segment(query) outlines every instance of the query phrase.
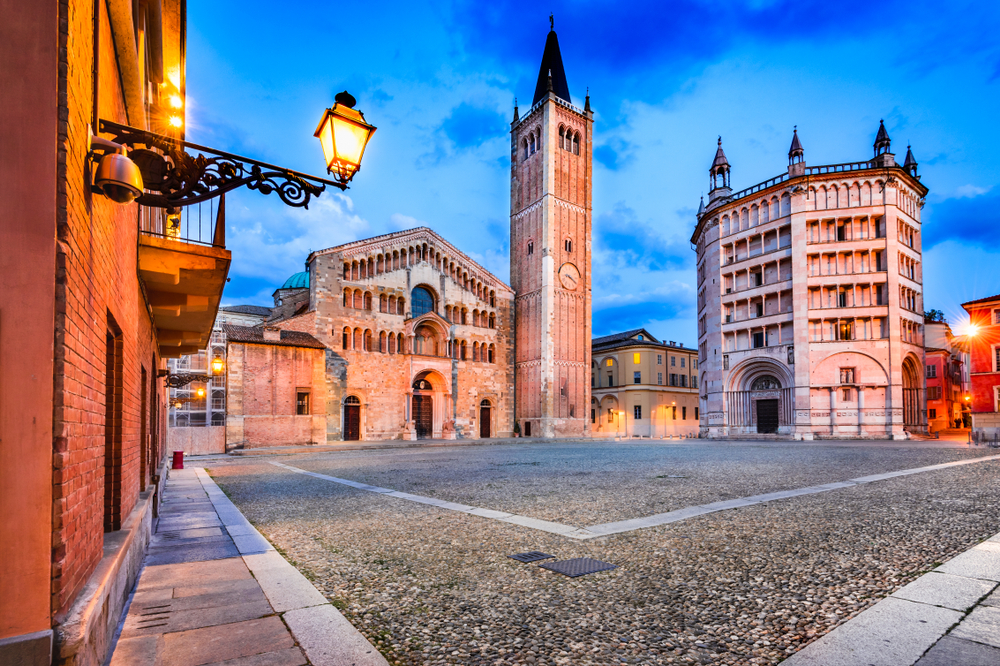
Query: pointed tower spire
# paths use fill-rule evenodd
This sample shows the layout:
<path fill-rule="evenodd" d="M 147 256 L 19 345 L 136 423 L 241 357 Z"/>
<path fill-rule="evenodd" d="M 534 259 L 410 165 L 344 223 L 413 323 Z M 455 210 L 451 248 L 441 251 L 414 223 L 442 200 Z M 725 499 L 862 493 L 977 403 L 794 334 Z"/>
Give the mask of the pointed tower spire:
<path fill-rule="evenodd" d="M 514 101 L 514 108 L 512 124 L 517 122 L 519 119 L 519 113 L 517 99 L 515 96 Z"/>
<path fill-rule="evenodd" d="M 701 218 L 705 211 L 704 199 L 702 194 L 700 198 L 700 202 L 697 214 L 697 218 Z"/>
<path fill-rule="evenodd" d="M 558 97 L 569 103 L 572 103 L 565 74 L 557 37 L 554 28 L 554 17 L 550 16 L 550 23 L 552 28 L 548 34 L 544 49 L 532 105 L 536 104 L 545 97 L 550 90 Z"/>
<path fill-rule="evenodd" d="M 913 156 L 910 145 L 908 143 L 907 151 L 904 162 L 903 169 L 913 177 L 917 177 L 917 171 L 918 163 Z"/>
<path fill-rule="evenodd" d="M 880 120 L 880 126 L 874 143 L 875 157 L 876 156 L 889 152 L 891 144 L 889 136 L 884 126 L 884 120 Z"/>
<path fill-rule="evenodd" d="M 789 164 L 795 163 L 795 158 L 798 157 L 800 161 L 804 160 L 804 150 L 797 135 L 797 126 L 794 126 L 793 131 L 793 138 L 790 146 L 788 155 L 789 159 Z"/>
<path fill-rule="evenodd" d="M 586 93 L 584 109 L 585 112 L 591 112 L 590 102 L 589 89 L 589 85 L 586 90 Z"/>
<path fill-rule="evenodd" d="M 710 172 L 711 185 L 709 194 L 710 196 L 710 202 L 720 196 L 726 195 L 731 191 L 730 174 L 730 166 L 721 145 L 721 134 L 718 138 L 718 148 Z"/>

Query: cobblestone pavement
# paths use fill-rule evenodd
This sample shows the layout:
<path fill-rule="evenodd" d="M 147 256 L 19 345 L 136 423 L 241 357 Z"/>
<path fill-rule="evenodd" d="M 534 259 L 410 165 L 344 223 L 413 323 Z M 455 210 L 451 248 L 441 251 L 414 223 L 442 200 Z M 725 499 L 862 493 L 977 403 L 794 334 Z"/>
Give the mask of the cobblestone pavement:
<path fill-rule="evenodd" d="M 658 527 L 583 541 L 393 498 L 289 472 L 260 457 L 207 463 L 214 477 L 242 511 L 395 664 L 559 664 L 676 663 L 773 664 L 941 562 L 1000 530 L 1000 461 L 982 462 L 716 513 Z M 579 525 L 643 516 L 696 504 L 995 454 L 996 450 L 897 445 L 540 443 L 499 447 L 467 447 L 267 456 L 304 469 L 417 494 Z M 561 558 L 588 557 L 617 564 L 616 570 L 571 579 L 506 556 L 537 549 Z"/>

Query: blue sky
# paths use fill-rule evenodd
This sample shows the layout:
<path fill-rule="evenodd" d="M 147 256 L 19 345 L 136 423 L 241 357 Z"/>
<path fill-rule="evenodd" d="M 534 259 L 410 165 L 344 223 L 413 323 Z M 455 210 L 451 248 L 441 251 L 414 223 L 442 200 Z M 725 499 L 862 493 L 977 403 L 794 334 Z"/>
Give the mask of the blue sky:
<path fill-rule="evenodd" d="M 925 309 L 943 309 L 953 323 L 961 317 L 960 302 L 1000 292 L 1000 135 L 996 113 L 1000 102 L 1000 6 L 984 3 L 774 1 L 730 2 L 550 2 L 533 16 L 529 2 L 390 3 L 262 2 L 223 3 L 192 0 L 188 5 L 188 140 L 321 175 L 324 166 L 314 127 L 337 91 L 349 89 L 370 122 L 378 126 L 358 176 L 345 194 L 326 193 L 304 212 L 250 190 L 228 195 L 228 241 L 234 259 L 223 303 L 270 304 L 272 290 L 302 266 L 309 251 L 418 225 L 428 225 L 504 280 L 509 280 L 509 125 L 514 97 L 529 106 L 552 11 L 573 101 L 580 104 L 588 87 L 595 116 L 593 296 L 595 336 L 642 325 L 656 336 L 696 345 L 694 253 L 689 243 L 699 198 L 705 192 L 717 134 L 722 135 L 737 190 L 784 172 L 792 126 L 797 124 L 809 165 L 869 160 L 879 119 L 884 118 L 899 160 L 910 142 L 929 192 L 923 212 Z"/>

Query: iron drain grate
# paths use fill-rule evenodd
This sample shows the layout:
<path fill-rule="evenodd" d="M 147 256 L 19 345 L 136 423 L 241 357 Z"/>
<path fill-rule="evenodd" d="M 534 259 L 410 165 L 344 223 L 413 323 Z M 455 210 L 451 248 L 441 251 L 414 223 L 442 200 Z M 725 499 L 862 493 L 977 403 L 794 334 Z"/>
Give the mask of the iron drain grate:
<path fill-rule="evenodd" d="M 609 563 L 603 562 L 589 558 L 577 558 L 568 560 L 542 564 L 539 566 L 570 577 L 576 577 L 617 568 L 617 566 Z"/>
<path fill-rule="evenodd" d="M 531 552 L 519 553 L 507 556 L 523 563 L 529 563 L 547 559 L 554 558 L 555 556 L 538 551 L 529 551 Z"/>

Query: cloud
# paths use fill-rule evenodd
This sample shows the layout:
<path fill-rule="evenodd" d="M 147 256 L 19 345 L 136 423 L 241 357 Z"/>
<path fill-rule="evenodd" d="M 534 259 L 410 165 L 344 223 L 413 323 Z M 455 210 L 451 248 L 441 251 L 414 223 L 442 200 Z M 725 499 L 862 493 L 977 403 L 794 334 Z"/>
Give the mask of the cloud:
<path fill-rule="evenodd" d="M 235 205 L 236 197 L 227 202 L 228 223 L 227 246 L 232 252 L 234 259 L 230 273 L 235 278 L 247 278 L 253 280 L 270 280 L 276 289 L 290 275 L 303 269 L 304 262 L 311 251 L 331 247 L 372 235 L 373 231 L 369 222 L 354 212 L 352 199 L 344 194 L 328 191 L 310 204 L 309 210 L 281 206 L 278 210 L 262 204 L 257 193 L 242 193 L 239 198 L 243 205 Z M 253 200 L 253 209 L 245 204 Z M 241 285 L 241 289 L 252 283 L 248 282 Z"/>
<path fill-rule="evenodd" d="M 973 194 L 979 188 L 969 189 L 973 186 L 958 187 L 958 196 L 933 203 L 928 203 L 923 212 L 923 247 L 928 249 L 949 240 L 975 245 L 995 244 L 1000 226 L 1000 188 L 993 188 L 978 195 Z"/>
<path fill-rule="evenodd" d="M 458 150 L 477 147 L 488 141 L 504 135 L 506 130 L 504 116 L 494 108 L 470 105 L 466 101 L 458 105 L 442 123 L 440 129 Z"/>
<path fill-rule="evenodd" d="M 611 263 L 620 265 L 639 266 L 647 270 L 659 270 L 686 267 L 693 263 L 694 255 L 686 241 L 678 237 L 663 237 L 650 223 L 639 220 L 635 210 L 619 200 L 612 210 L 599 215 L 594 225 L 596 251 L 610 254 Z"/>
<path fill-rule="evenodd" d="M 593 304 L 593 335 L 598 336 L 638 328 L 646 328 L 659 337 L 650 327 L 650 322 L 663 322 L 677 319 L 682 316 L 689 315 L 693 318 L 694 293 L 691 286 L 679 281 L 673 281 L 636 293 L 630 289 L 630 293 L 611 293 L 596 299 Z"/>
<path fill-rule="evenodd" d="M 634 146 L 629 141 L 621 139 L 613 139 L 601 145 L 595 146 L 593 153 L 595 159 L 600 163 L 610 170 L 615 171 L 626 167 L 634 162 Z"/>

